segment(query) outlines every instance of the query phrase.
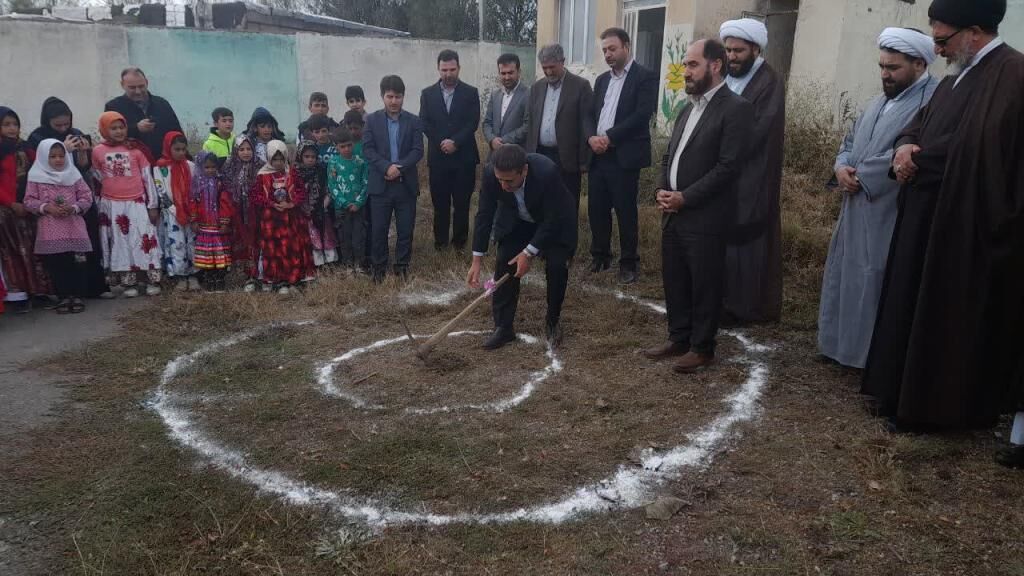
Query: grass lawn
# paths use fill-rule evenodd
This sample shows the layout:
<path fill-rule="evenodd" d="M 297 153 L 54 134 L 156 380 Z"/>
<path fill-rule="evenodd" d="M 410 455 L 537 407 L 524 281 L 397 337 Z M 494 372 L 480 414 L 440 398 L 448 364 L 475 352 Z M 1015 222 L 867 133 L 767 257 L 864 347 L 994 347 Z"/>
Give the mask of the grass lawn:
<path fill-rule="evenodd" d="M 165 385 L 203 434 L 243 454 L 247 463 L 349 498 L 400 510 L 441 514 L 493 514 L 552 501 L 633 465 L 638 449 L 674 447 L 725 410 L 723 402 L 747 377 L 739 342 L 723 335 L 720 363 L 711 371 L 685 379 L 637 354 L 665 337 L 665 319 L 655 311 L 584 287 L 615 289 L 612 273 L 593 278 L 584 272 L 587 257 L 577 258 L 564 315 L 566 340 L 558 355 L 563 366 L 522 402 L 500 413 L 469 408 L 421 415 L 406 410 L 480 405 L 515 396 L 525 381 L 550 364 L 542 345 L 519 342 L 492 354 L 476 349 L 482 335 L 448 338 L 424 364 L 401 342 L 337 363 L 333 383 L 373 408 L 321 393 L 316 367 L 346 351 L 404 334 L 403 321 L 417 334 L 431 334 L 476 295 L 458 290 L 469 256 L 434 252 L 429 234 L 429 197 L 421 194 L 412 276 L 407 286 L 390 280 L 378 289 L 365 278 L 330 274 L 299 294 L 168 294 L 126 320 L 119 338 L 54 358 L 43 366 L 76 381 L 58 420 L 24 438 L 15 458 L 0 460 L 0 522 L 16 528 L 39 574 L 645 574 L 1024 575 L 1024 476 L 997 467 L 990 457 L 1008 428 L 943 436 L 891 436 L 862 408 L 857 373 L 820 361 L 816 353 L 817 292 L 836 205 L 812 177 L 789 175 L 785 185 L 786 320 L 745 331 L 756 342 L 774 345 L 756 419 L 739 425 L 706 466 L 686 468 L 650 498 L 676 497 L 679 511 L 668 520 L 648 519 L 643 507 L 583 515 L 568 522 L 370 526 L 321 504 L 300 505 L 256 488 L 174 441 L 151 403 L 167 362 L 208 342 L 279 321 L 312 320 L 316 323 L 260 331 L 250 339 L 205 356 Z M 647 206 L 642 212 L 642 280 L 629 294 L 660 301 L 658 215 Z M 538 336 L 543 334 L 544 290 L 533 281 L 524 287 L 517 329 Z M 488 330 L 491 318 L 485 305 L 465 325 L 466 330 Z"/>

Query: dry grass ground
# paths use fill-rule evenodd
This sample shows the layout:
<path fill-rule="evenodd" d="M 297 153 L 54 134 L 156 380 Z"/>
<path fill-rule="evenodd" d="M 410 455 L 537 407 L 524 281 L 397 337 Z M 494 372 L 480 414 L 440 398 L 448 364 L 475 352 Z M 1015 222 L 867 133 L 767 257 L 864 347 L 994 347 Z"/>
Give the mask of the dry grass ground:
<path fill-rule="evenodd" d="M 23 457 L 0 462 L 0 519 L 21 527 L 18 545 L 32 549 L 40 574 L 643 574 L 1024 575 L 1024 481 L 991 463 L 991 452 L 1006 429 L 947 436 L 890 436 L 861 408 L 856 374 L 819 361 L 814 350 L 817 290 L 837 201 L 819 190 L 823 175 L 789 174 L 784 190 L 787 291 L 784 323 L 749 331 L 757 340 L 776 344 L 759 415 L 704 468 L 690 471 L 662 491 L 685 501 L 681 511 L 668 521 L 647 520 L 642 509 L 589 516 L 563 524 L 399 526 L 372 533 L 319 507 L 289 505 L 219 471 L 168 439 L 164 426 L 147 404 L 166 362 L 204 342 L 277 320 L 314 319 L 317 325 L 272 331 L 211 356 L 170 385 L 193 400 L 188 406 L 209 433 L 244 451 L 254 464 L 284 471 L 312 483 L 410 508 L 423 505 L 436 512 L 505 510 L 562 496 L 568 489 L 606 476 L 639 445 L 672 445 L 722 409 L 721 400 L 743 377 L 729 361 L 698 377 L 682 378 L 637 356 L 637 350 L 664 337 L 664 319 L 653 311 L 579 289 L 583 281 L 612 287 L 610 276 L 591 280 L 577 267 L 566 308 L 565 368 L 521 405 L 505 413 L 458 412 L 428 416 L 409 416 L 402 407 L 485 402 L 512 394 L 525 376 L 547 364 L 540 346 L 518 343 L 490 356 L 473 348 L 479 337 L 465 336 L 445 342 L 429 365 L 420 365 L 401 343 L 338 366 L 338 380 L 352 390 L 383 409 L 367 412 L 321 395 L 313 384 L 315 362 L 381 338 L 400 336 L 402 318 L 418 333 L 431 332 L 472 297 L 464 293 L 446 305 L 404 305 L 401 295 L 458 286 L 468 258 L 429 249 L 429 200 L 421 196 L 412 282 L 406 288 L 391 280 L 379 289 L 365 279 L 332 274 L 297 295 L 168 295 L 125 323 L 123 337 L 54 359 L 47 367 L 77 379 L 60 421 L 27 437 Z M 644 277 L 632 294 L 659 300 L 657 213 L 647 206 L 643 212 Z M 543 317 L 543 289 L 525 287 L 518 328 L 539 335 Z M 488 312 L 480 309 L 466 329 L 488 329 Z M 737 344 L 723 337 L 723 358 L 731 357 Z"/>

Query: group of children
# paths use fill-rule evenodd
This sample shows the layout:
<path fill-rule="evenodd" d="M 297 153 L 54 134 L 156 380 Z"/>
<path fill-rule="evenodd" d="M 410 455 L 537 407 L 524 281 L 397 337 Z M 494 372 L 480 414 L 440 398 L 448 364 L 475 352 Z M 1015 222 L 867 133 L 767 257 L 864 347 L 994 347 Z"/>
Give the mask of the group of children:
<path fill-rule="evenodd" d="M 28 303 L 34 295 L 57 295 L 57 313 L 77 313 L 84 310 L 90 253 L 98 252 L 108 287 L 101 297 L 158 295 L 165 277 L 179 290 L 225 291 L 227 271 L 234 265 L 247 275 L 244 290 L 286 293 L 315 276 L 316 267 L 339 264 L 364 273 L 369 265 L 367 234 L 367 167 L 362 155 L 365 95 L 355 85 L 345 91 L 350 108 L 340 124 L 330 117 L 327 95 L 317 92 L 309 98 L 310 117 L 300 125 L 293 158 L 275 118 L 264 108 L 256 108 L 243 134 L 235 136 L 233 112 L 219 107 L 212 112 L 213 125 L 200 153 L 191 158 L 187 137 L 179 131 L 165 134 L 161 157 L 153 158 L 147 146 L 129 136 L 125 118 L 115 111 L 101 114 L 98 126 L 102 141 L 94 146 L 82 133 L 55 134 L 33 146 L 21 138 L 21 120 L 11 109 L 0 106 L 0 313 L 4 299 Z"/>

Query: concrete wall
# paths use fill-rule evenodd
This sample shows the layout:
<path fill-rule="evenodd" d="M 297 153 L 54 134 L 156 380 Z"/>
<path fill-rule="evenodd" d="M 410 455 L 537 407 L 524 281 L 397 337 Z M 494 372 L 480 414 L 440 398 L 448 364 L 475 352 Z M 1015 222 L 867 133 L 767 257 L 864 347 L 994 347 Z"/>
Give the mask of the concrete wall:
<path fill-rule="evenodd" d="M 189 134 L 205 138 L 213 107 L 227 106 L 236 113 L 236 125 L 240 131 L 256 106 L 265 106 L 277 117 L 289 140 L 294 139 L 297 124 L 308 114 L 306 106 L 310 91 L 324 91 L 331 98 L 332 115 L 338 118 L 345 112 L 344 88 L 352 83 L 364 86 L 370 111 L 380 108 L 379 81 L 384 74 L 402 75 L 407 87 L 406 109 L 418 111 L 420 90 L 437 80 L 436 54 L 446 47 L 459 50 L 463 79 L 488 93 L 497 83 L 496 59 L 504 50 L 518 53 L 524 65 L 524 78 L 531 80 L 536 72 L 534 48 L 486 43 L 464 43 L 386 38 L 326 36 L 304 33 L 289 35 L 122 26 L 110 24 L 79 24 L 30 21 L 0 21 L 0 78 L 5 78 L 0 104 L 12 107 L 22 118 L 25 135 L 37 126 L 42 100 L 51 95 L 65 99 L 75 113 L 75 126 L 87 132 L 95 132 L 96 121 L 106 101 L 120 93 L 119 75 L 122 68 L 134 64 L 147 72 L 152 93 L 168 98 Z"/>

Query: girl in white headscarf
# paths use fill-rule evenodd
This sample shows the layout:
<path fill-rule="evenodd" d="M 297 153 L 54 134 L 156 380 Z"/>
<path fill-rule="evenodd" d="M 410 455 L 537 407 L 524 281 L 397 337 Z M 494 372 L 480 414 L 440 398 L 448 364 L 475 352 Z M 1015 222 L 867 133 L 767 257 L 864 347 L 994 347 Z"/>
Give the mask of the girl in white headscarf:
<path fill-rule="evenodd" d="M 43 261 L 60 301 L 55 310 L 58 314 L 79 313 L 85 309 L 82 299 L 86 291 L 86 254 L 93 250 L 83 215 L 93 204 L 92 192 L 83 179 L 63 143 L 55 139 L 45 139 L 39 145 L 34 163 L 28 173 L 24 205 L 28 211 L 38 215 L 35 253 Z"/>
<path fill-rule="evenodd" d="M 265 292 L 274 289 L 285 295 L 302 281 L 312 278 L 314 273 L 313 259 L 307 218 L 303 209 L 306 201 L 306 192 L 301 178 L 288 165 L 288 152 L 286 144 L 279 140 L 272 140 L 267 145 L 267 163 L 259 169 L 252 201 L 259 215 L 258 245 L 259 249 L 258 269 L 261 274 Z"/>

